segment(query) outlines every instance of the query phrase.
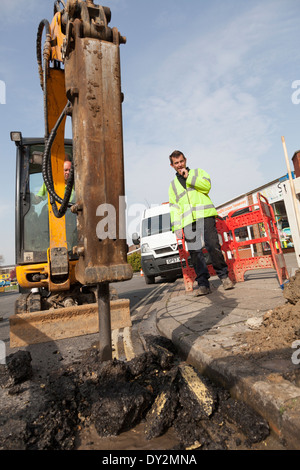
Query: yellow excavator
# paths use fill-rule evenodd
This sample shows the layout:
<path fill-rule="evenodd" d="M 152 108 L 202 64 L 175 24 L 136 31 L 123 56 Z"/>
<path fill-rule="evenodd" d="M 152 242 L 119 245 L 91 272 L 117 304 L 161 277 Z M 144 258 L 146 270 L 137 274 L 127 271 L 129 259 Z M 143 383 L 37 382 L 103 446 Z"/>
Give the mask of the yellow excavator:
<path fill-rule="evenodd" d="M 120 62 L 120 45 L 127 41 L 116 28 L 110 28 L 111 12 L 109 8 L 94 4 L 92 0 L 55 1 L 53 21 L 41 20 L 37 34 L 37 59 L 44 102 L 45 134 L 43 138 L 24 138 L 20 132 L 11 131 L 11 140 L 15 142 L 17 151 L 16 194 L 16 274 L 22 292 L 16 303 L 15 314 L 10 319 L 10 340 L 13 347 L 99 331 L 101 360 L 111 359 L 111 329 L 131 325 L 130 318 L 129 301 L 113 299 L 109 283 L 132 279 L 132 270 L 127 261 L 124 196 L 124 176 L 122 118 L 122 100 Z M 69 115 L 72 123 L 72 139 L 65 139 L 65 123 Z"/>

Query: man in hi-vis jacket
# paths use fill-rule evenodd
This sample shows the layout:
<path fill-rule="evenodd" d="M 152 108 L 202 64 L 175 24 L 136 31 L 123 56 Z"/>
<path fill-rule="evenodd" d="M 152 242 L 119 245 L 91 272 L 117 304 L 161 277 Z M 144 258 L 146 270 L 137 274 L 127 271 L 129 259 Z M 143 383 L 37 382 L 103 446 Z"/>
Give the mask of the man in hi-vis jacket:
<path fill-rule="evenodd" d="M 212 265 L 216 273 L 221 280 L 225 290 L 234 288 L 232 281 L 228 278 L 228 268 L 221 250 L 215 220 L 218 214 L 208 194 L 211 188 L 211 183 L 209 175 L 202 169 L 190 170 L 186 165 L 186 159 L 184 155 L 181 151 L 175 150 L 170 156 L 170 163 L 176 172 L 176 176 L 169 186 L 169 201 L 172 231 L 176 233 L 177 238 L 182 238 L 182 229 L 184 233 L 187 245 L 196 274 L 196 280 L 198 284 L 198 288 L 195 294 L 196 296 L 210 294 L 209 273 L 203 253 L 201 248 L 205 247 L 210 255 Z"/>

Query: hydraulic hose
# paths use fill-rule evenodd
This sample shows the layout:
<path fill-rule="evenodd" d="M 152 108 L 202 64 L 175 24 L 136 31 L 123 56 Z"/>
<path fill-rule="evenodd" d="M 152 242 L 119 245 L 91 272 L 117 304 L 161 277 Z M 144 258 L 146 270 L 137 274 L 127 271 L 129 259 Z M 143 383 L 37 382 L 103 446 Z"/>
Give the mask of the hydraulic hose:
<path fill-rule="evenodd" d="M 42 169 L 42 173 L 43 177 L 47 190 L 49 194 L 50 200 L 54 214 L 58 219 L 64 216 L 67 210 L 67 208 L 73 205 L 69 202 L 73 186 L 74 180 L 74 170 L 73 163 L 71 168 L 69 177 L 66 188 L 63 200 L 55 193 L 54 188 L 52 173 L 51 158 L 51 148 L 54 140 L 56 136 L 57 131 L 63 119 L 67 113 L 68 108 L 69 108 L 71 104 L 68 100 L 68 102 L 57 121 L 49 136 L 49 137 L 45 143 L 45 147 L 43 156 Z M 56 202 L 60 203 L 61 205 L 59 209 L 57 207 Z"/>
<path fill-rule="evenodd" d="M 51 46 L 50 24 L 49 24 L 48 20 L 44 19 L 40 23 L 38 29 L 36 45 L 37 59 L 40 79 L 40 83 L 43 91 L 44 103 L 44 111 L 45 133 L 45 139 L 47 139 L 49 134 L 48 123 L 48 117 L 47 94 L 47 85 L 48 65 L 50 56 Z M 46 39 L 43 51 L 44 67 L 43 66 L 42 59 L 41 46 L 42 36 L 44 28 L 46 29 Z"/>
<path fill-rule="evenodd" d="M 50 199 L 54 215 L 58 218 L 60 218 L 64 216 L 67 210 L 67 208 L 73 205 L 69 203 L 74 181 L 74 172 L 73 163 L 70 172 L 63 200 L 55 193 L 52 174 L 51 157 L 51 148 L 57 132 L 58 128 L 66 114 L 67 110 L 70 106 L 70 102 L 68 102 L 49 136 L 48 114 L 47 95 L 47 83 L 48 69 L 51 51 L 51 44 L 50 25 L 47 19 L 43 19 L 40 23 L 38 28 L 36 45 L 37 59 L 41 86 L 43 91 L 44 103 L 45 140 L 45 146 L 42 167 L 42 174 Z M 41 44 L 44 27 L 46 30 L 46 39 L 43 50 L 43 59 L 42 61 Z M 56 1 L 56 8 L 61 2 L 64 6 L 64 2 Z M 61 203 L 61 208 L 57 208 L 56 202 Z"/>
<path fill-rule="evenodd" d="M 63 0 L 57 0 L 56 2 L 55 0 L 54 9 L 54 16 L 57 12 L 61 12 L 65 10 L 66 6 L 65 1 Z M 59 4 L 62 4 L 62 9 L 59 8 Z"/>

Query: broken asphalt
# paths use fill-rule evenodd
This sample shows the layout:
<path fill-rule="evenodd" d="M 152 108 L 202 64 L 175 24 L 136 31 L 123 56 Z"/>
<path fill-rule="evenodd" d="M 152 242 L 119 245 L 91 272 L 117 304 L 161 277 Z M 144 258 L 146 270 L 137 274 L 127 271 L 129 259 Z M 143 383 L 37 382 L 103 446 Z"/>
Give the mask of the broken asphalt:
<path fill-rule="evenodd" d="M 246 272 L 244 282 L 236 283 L 234 289 L 225 291 L 217 277 L 210 278 L 212 293 L 198 298 L 185 291 L 183 279 L 179 279 L 165 289 L 163 297 L 153 303 L 148 314 L 148 318 L 155 317 L 156 327 L 160 334 L 170 339 L 178 349 L 184 359 L 213 381 L 228 389 L 235 398 L 243 400 L 267 420 L 272 430 L 286 445 L 287 449 L 300 449 L 300 387 L 284 378 L 286 371 L 300 367 L 292 362 L 293 349 L 275 350 L 273 356 L 264 359 L 259 355 L 243 353 L 243 345 L 240 340 L 242 334 L 250 331 L 249 325 L 262 317 L 269 310 L 283 305 L 286 301 L 275 270 L 263 269 Z M 295 253 L 290 253 L 285 256 L 288 272 L 291 277 L 298 268 Z M 147 321 L 141 324 L 141 328 L 147 330 Z"/>

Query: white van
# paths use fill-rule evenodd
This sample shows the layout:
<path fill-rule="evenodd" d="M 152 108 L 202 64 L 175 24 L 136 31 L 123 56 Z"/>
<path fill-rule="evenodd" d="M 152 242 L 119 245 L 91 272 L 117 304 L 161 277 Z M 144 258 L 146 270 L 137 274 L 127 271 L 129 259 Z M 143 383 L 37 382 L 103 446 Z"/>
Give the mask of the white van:
<path fill-rule="evenodd" d="M 136 245 L 140 244 L 141 250 L 141 267 L 147 284 L 151 284 L 155 282 L 155 277 L 161 276 L 174 281 L 178 275 L 182 275 L 182 271 L 181 266 L 176 237 L 171 228 L 169 204 L 166 203 L 159 206 L 146 209 L 143 214 L 140 226 L 140 235 L 135 232 L 132 236 L 133 243 Z"/>

